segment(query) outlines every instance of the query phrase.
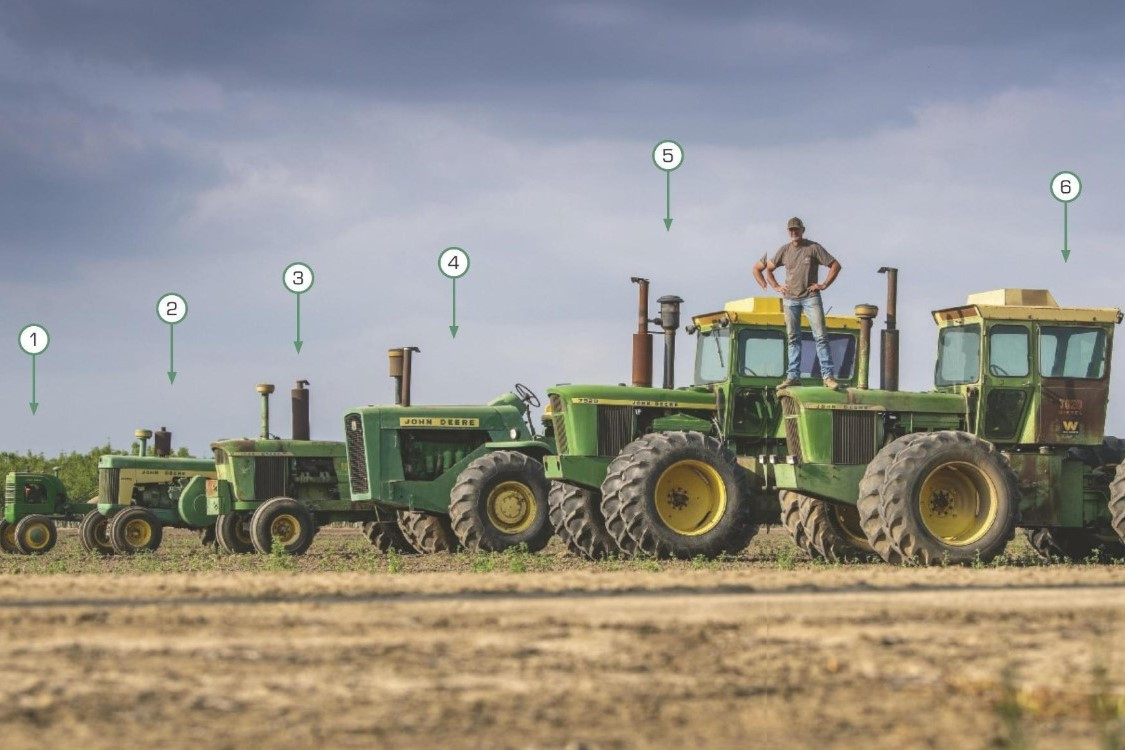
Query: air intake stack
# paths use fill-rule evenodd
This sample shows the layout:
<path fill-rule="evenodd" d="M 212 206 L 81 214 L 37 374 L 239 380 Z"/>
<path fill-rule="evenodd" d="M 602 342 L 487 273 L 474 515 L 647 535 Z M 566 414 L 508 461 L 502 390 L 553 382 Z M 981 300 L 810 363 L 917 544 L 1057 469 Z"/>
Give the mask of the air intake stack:
<path fill-rule="evenodd" d="M 860 327 L 858 364 L 856 380 L 856 389 L 869 389 L 869 378 L 871 343 L 871 332 L 874 319 L 878 314 L 878 307 L 870 304 L 859 304 L 854 309 L 854 314 L 859 320 Z"/>
<path fill-rule="evenodd" d="M 680 306 L 683 302 L 682 298 L 674 295 L 661 296 L 657 301 L 660 306 L 660 316 L 652 321 L 661 326 L 664 332 L 665 341 L 663 387 L 667 389 L 674 388 L 675 344 L 676 331 L 680 323 Z"/>
<path fill-rule="evenodd" d="M 152 436 L 152 431 L 147 429 L 136 429 L 134 435 L 140 441 L 139 454 L 142 458 L 147 455 L 147 442 Z"/>
<path fill-rule="evenodd" d="M 274 385 L 270 384 L 260 384 L 256 386 L 256 391 L 261 395 L 261 439 L 266 440 L 270 439 L 269 422 L 269 395 L 273 393 L 275 389 Z"/>

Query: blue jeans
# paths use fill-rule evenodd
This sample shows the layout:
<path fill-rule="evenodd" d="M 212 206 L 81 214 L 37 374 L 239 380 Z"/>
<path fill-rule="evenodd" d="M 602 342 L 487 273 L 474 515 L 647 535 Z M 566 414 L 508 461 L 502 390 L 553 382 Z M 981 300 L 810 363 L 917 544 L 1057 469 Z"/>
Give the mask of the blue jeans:
<path fill-rule="evenodd" d="M 788 351 L 788 378 L 796 380 L 800 378 L 801 370 L 801 355 L 802 351 L 800 321 L 802 309 L 809 322 L 815 341 L 822 377 L 834 377 L 835 371 L 827 338 L 825 320 L 820 294 L 816 292 L 800 300 L 782 299 L 787 331 Z"/>

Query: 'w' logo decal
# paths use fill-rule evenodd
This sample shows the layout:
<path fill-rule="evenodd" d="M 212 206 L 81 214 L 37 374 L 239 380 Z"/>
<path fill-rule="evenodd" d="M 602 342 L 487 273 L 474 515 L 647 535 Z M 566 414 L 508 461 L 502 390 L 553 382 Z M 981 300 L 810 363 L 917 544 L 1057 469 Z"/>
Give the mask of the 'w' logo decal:
<path fill-rule="evenodd" d="M 1077 421 L 1068 421 L 1064 420 L 1062 423 L 1064 433 L 1065 432 L 1077 432 L 1079 424 Z"/>

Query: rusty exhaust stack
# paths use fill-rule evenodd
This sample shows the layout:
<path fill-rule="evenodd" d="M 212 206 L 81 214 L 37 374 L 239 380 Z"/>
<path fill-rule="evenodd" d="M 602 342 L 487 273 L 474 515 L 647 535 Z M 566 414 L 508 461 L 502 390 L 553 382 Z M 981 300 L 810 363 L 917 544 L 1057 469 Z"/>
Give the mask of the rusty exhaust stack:
<path fill-rule="evenodd" d="M 652 359 L 653 339 L 652 334 L 648 332 L 649 280 L 638 277 L 632 277 L 631 281 L 639 285 L 637 330 L 633 337 L 632 360 L 632 385 L 639 387 L 651 387 L 653 372 Z"/>
<path fill-rule="evenodd" d="M 292 427 L 293 440 L 310 441 L 310 421 L 309 392 L 306 387 L 310 382 L 306 380 L 299 380 L 291 391 Z"/>
<path fill-rule="evenodd" d="M 140 440 L 139 456 L 143 457 L 147 455 L 147 440 L 152 437 L 152 431 L 147 429 L 137 429 L 134 434 L 136 438 Z"/>
<path fill-rule="evenodd" d="M 878 272 L 887 274 L 887 300 L 885 328 L 881 335 L 881 374 L 880 389 L 897 392 L 899 385 L 899 333 L 896 327 L 897 297 L 897 277 L 898 269 L 889 267 L 881 267 Z"/>
<path fill-rule="evenodd" d="M 395 405 L 410 406 L 411 396 L 411 382 L 412 354 L 420 351 L 419 347 L 401 347 L 388 350 L 389 375 L 395 380 Z"/>
<path fill-rule="evenodd" d="M 869 304 L 861 304 L 854 307 L 854 313 L 860 322 L 859 349 L 856 382 L 856 389 L 869 389 L 869 377 L 871 342 L 871 331 L 874 319 L 878 314 L 877 306 Z"/>
<path fill-rule="evenodd" d="M 675 340 L 676 331 L 680 322 L 680 306 L 683 302 L 682 298 L 674 295 L 665 295 L 656 300 L 660 306 L 660 316 L 652 321 L 661 326 L 664 332 L 665 340 L 663 386 L 666 390 L 674 388 Z"/>
<path fill-rule="evenodd" d="M 154 434 L 154 455 L 161 457 L 169 457 L 172 453 L 172 433 L 163 426 Z"/>
<path fill-rule="evenodd" d="M 261 396 L 261 439 L 266 440 L 270 439 L 269 424 L 269 395 L 273 393 L 275 389 L 274 385 L 270 384 L 260 384 L 256 386 L 256 390 Z"/>

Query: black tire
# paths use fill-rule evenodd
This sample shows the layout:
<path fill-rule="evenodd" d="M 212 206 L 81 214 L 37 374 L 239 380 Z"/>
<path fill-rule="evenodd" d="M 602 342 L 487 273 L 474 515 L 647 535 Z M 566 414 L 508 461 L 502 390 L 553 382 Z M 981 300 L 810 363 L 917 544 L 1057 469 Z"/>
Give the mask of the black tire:
<path fill-rule="evenodd" d="M 754 499 L 746 472 L 736 462 L 734 455 L 713 438 L 698 432 L 678 431 L 644 435 L 629 445 L 610 465 L 602 486 L 603 498 L 602 509 L 615 540 L 621 545 L 623 536 L 631 538 L 642 552 L 661 558 L 717 557 L 726 554 L 737 554 L 744 550 L 757 530 L 754 520 Z"/>
<path fill-rule="evenodd" d="M 866 560 L 873 556 L 873 551 L 860 526 L 858 514 L 854 506 L 817 499 L 789 491 L 781 491 L 780 496 L 780 509 L 782 521 L 796 546 L 812 558 L 834 562 Z"/>
<path fill-rule="evenodd" d="M 119 554 L 133 554 L 144 551 L 154 551 L 159 548 L 162 540 L 162 523 L 146 509 L 135 506 L 129 506 L 119 511 L 110 518 L 108 529 L 108 536 L 115 551 Z"/>
<path fill-rule="evenodd" d="M 529 552 L 538 552 L 547 546 L 553 533 L 549 515 L 548 496 L 550 488 L 541 462 L 516 451 L 493 451 L 474 460 L 459 474 L 450 496 L 450 519 L 454 532 L 464 547 L 470 551 L 499 552 L 525 544 Z"/>
<path fill-rule="evenodd" d="M 79 527 L 79 537 L 82 548 L 88 553 L 103 556 L 110 556 L 116 553 L 109 536 L 109 518 L 101 513 L 96 508 L 86 513 L 83 517 Z"/>
<path fill-rule="evenodd" d="M 0 551 L 10 554 L 22 554 L 15 540 L 15 525 L 5 520 L 0 519 Z"/>
<path fill-rule="evenodd" d="M 208 547 L 215 547 L 217 544 L 216 534 L 214 525 L 209 525 L 195 530 L 200 541 L 201 546 Z"/>
<path fill-rule="evenodd" d="M 1110 515 L 1110 524 L 1120 541 L 1125 542 L 1125 461 L 1121 461 L 1117 466 L 1114 477 L 1109 486 L 1109 492 L 1110 498 L 1108 504 Z"/>
<path fill-rule="evenodd" d="M 599 560 L 619 553 L 619 549 L 613 537 L 609 532 L 601 508 L 601 493 L 595 490 L 560 482 L 552 482 L 548 498 L 550 517 L 555 533 L 563 542 L 572 554 L 591 560 Z"/>
<path fill-rule="evenodd" d="M 901 564 L 903 560 L 901 553 L 896 549 L 889 538 L 881 516 L 881 492 L 887 471 L 894 462 L 900 452 L 910 445 L 922 433 L 913 433 L 896 439 L 883 447 L 869 464 L 859 485 L 857 504 L 860 525 L 872 550 L 887 563 Z"/>
<path fill-rule="evenodd" d="M 384 553 L 392 551 L 402 554 L 416 554 L 417 552 L 403 533 L 398 524 L 397 513 L 393 510 L 376 507 L 375 512 L 376 520 L 363 523 L 363 533 L 372 545 Z"/>
<path fill-rule="evenodd" d="M 1080 563 L 1091 561 L 1102 563 L 1118 559 L 1125 559 L 1125 544 L 1119 541 L 1106 541 L 1087 529 L 1065 528 L 1042 528 L 1026 529 L 1025 534 L 1029 543 L 1041 559 L 1047 562 L 1063 561 Z"/>
<path fill-rule="evenodd" d="M 55 523 L 48 517 L 34 513 L 21 519 L 15 524 L 14 533 L 16 545 L 20 552 L 26 555 L 40 555 L 45 554 L 53 548 L 57 541 L 57 529 Z"/>
<path fill-rule="evenodd" d="M 927 565 L 987 562 L 998 556 L 1013 537 L 1018 515 L 1019 492 L 1017 479 L 1006 458 L 989 443 L 972 434 L 958 431 L 941 431 L 921 434 L 902 451 L 888 470 L 881 491 L 880 513 L 890 541 L 905 559 Z"/>
<path fill-rule="evenodd" d="M 1078 459 L 1091 468 L 1096 469 L 1108 466 L 1118 466 L 1125 458 L 1125 441 L 1113 436 L 1105 436 L 1101 445 L 1097 446 L 1079 446 L 1070 448 L 1067 453 L 1072 457 Z"/>
<path fill-rule="evenodd" d="M 404 535 L 414 549 L 423 554 L 445 553 L 459 551 L 460 544 L 450 522 L 449 517 L 443 514 L 435 514 L 422 511 L 404 511 L 398 511 L 398 523 Z"/>
<path fill-rule="evenodd" d="M 242 512 L 235 512 L 219 515 L 214 525 L 216 542 L 219 548 L 231 554 L 245 554 L 254 552 L 249 523 L 250 517 L 248 513 Z"/>
<path fill-rule="evenodd" d="M 279 541 L 285 552 L 291 555 L 303 555 L 311 545 L 316 533 L 315 522 L 311 514 L 305 506 L 293 499 L 284 497 L 278 497 L 266 501 L 255 510 L 249 524 L 252 543 L 256 551 L 262 554 L 268 554 L 272 552 L 275 539 Z"/>

